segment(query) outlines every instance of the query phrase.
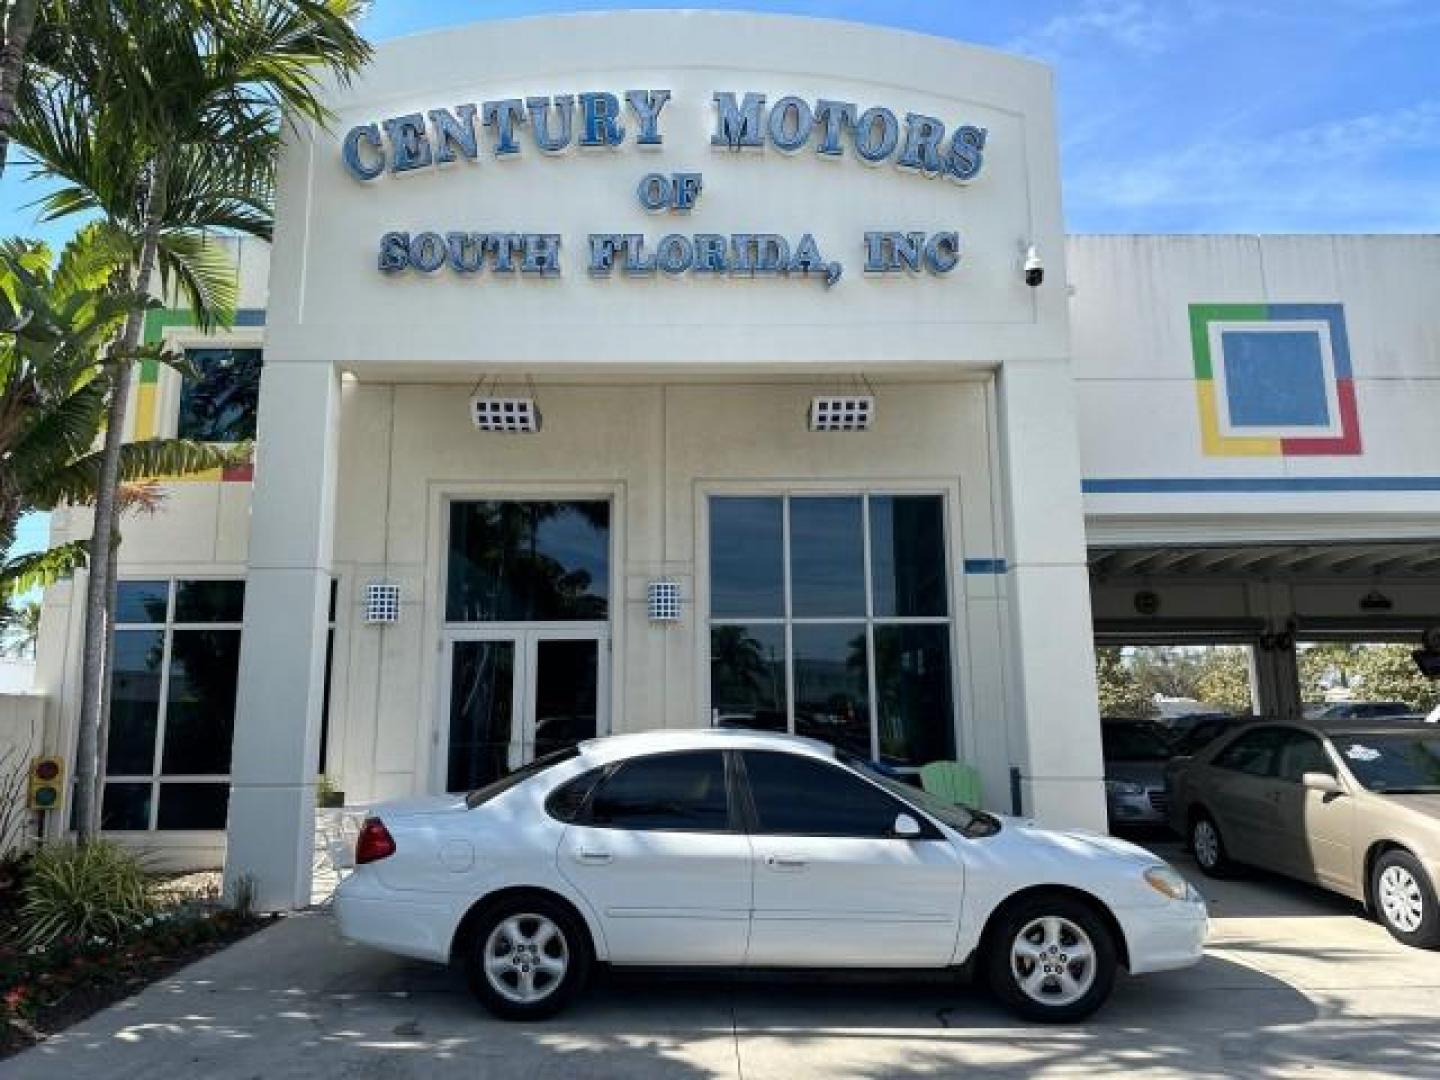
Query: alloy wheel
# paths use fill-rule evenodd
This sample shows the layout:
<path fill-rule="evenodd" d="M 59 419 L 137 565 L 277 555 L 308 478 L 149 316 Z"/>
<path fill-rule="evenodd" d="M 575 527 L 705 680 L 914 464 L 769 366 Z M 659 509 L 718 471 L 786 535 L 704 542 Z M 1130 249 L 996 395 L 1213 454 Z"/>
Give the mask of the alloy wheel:
<path fill-rule="evenodd" d="M 492 988 L 506 1000 L 519 1004 L 532 1004 L 550 996 L 563 982 L 570 960 L 568 945 L 560 927 L 546 915 L 523 913 L 507 917 L 495 926 L 485 941 L 483 963 L 486 979 Z"/>
<path fill-rule="evenodd" d="M 1424 902 L 1419 883 L 1405 867 L 1398 865 L 1387 866 L 1380 876 L 1378 889 L 1380 906 L 1388 923 L 1405 933 L 1415 933 L 1422 925 L 1424 918 Z"/>
<path fill-rule="evenodd" d="M 1094 983 L 1096 972 L 1095 950 L 1091 939 L 1081 927 L 1067 918 L 1055 916 L 1042 916 L 1027 923 L 1016 936 L 1011 946 L 1011 969 L 1017 985 L 1026 996 L 1038 1004 L 1055 1007 L 1070 1005 L 1084 996 Z"/>
<path fill-rule="evenodd" d="M 1219 838 L 1214 826 L 1208 819 L 1201 819 L 1194 824 L 1192 832 L 1192 850 L 1197 861 L 1204 869 L 1212 869 L 1219 863 Z"/>

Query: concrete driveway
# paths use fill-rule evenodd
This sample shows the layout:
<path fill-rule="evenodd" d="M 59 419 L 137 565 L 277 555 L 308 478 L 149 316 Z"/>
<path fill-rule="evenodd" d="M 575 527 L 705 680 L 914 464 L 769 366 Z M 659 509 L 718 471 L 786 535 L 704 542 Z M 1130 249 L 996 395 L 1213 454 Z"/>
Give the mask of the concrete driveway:
<path fill-rule="evenodd" d="M 1112 1075 L 1213 1077 L 1440 1076 L 1440 955 L 1402 948 L 1348 902 L 1284 880 L 1256 875 L 1238 883 L 1211 884 L 1173 850 L 1165 850 L 1210 897 L 1215 923 L 1209 958 L 1196 970 L 1122 981 L 1112 1002 L 1091 1022 L 1071 1028 L 1018 1024 L 977 990 L 947 982 L 757 982 L 738 979 L 605 978 L 570 1013 L 543 1025 L 495 1022 L 473 1005 L 458 975 L 341 943 L 324 911 L 292 917 L 1 1066 L 4 1078 L 288 1078 L 605 1077 L 744 1078 L 871 1077 Z"/>

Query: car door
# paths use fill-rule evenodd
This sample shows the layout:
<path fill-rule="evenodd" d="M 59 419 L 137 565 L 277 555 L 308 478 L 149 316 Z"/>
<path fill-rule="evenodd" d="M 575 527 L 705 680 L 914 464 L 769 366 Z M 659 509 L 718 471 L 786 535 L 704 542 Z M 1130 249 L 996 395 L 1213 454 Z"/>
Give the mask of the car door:
<path fill-rule="evenodd" d="M 754 858 L 754 906 L 747 966 L 786 966 L 940 967 L 952 962 L 964 885 L 963 866 L 953 844 L 926 820 L 921 838 L 904 838 L 893 833 L 897 814 L 908 813 L 922 822 L 923 817 L 874 784 L 835 763 L 783 751 L 741 751 Z"/>
<path fill-rule="evenodd" d="M 1218 752 L 1211 761 L 1205 777 L 1201 799 L 1216 818 L 1229 854 L 1236 859 L 1258 865 L 1267 865 L 1275 858 L 1279 839 L 1278 823 L 1279 811 L 1274 793 L 1276 784 L 1275 771 L 1278 748 L 1284 736 L 1283 729 L 1267 726 L 1247 731 Z"/>
<path fill-rule="evenodd" d="M 613 963 L 739 965 L 744 959 L 749 926 L 752 868 L 751 845 L 730 798 L 726 756 L 719 750 L 654 754 L 620 761 L 598 782 L 586 805 L 567 828 L 557 852 L 560 872 L 586 899 L 601 922 Z"/>
<path fill-rule="evenodd" d="M 1320 738 L 1314 734 L 1296 729 L 1289 729 L 1278 751 L 1275 798 L 1277 802 L 1280 843 L 1276 868 L 1300 878 L 1343 889 L 1353 887 L 1353 800 L 1346 796 L 1309 790 L 1302 783 L 1306 772 L 1322 773 L 1334 777 L 1338 770 Z"/>

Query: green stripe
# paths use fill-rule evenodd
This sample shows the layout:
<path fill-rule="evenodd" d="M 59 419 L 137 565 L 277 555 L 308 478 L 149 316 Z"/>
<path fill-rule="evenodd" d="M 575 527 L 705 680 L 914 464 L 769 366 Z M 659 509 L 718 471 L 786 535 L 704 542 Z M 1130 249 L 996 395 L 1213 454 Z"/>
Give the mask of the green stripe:
<path fill-rule="evenodd" d="M 1213 380 L 1213 368 L 1209 342 L 1208 323 L 1216 321 L 1245 322 L 1266 322 L 1269 317 L 1268 304 L 1193 304 L 1189 306 L 1190 328 L 1195 375 L 1197 380 Z"/>

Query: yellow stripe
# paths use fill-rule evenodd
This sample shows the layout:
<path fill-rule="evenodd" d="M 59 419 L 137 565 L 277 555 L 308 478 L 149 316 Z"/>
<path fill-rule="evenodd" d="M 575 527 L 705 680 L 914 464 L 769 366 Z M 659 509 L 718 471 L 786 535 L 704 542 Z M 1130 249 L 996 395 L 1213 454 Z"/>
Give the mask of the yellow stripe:
<path fill-rule="evenodd" d="M 1249 437 L 1226 437 L 1219 431 L 1217 406 L 1213 380 L 1196 380 L 1196 391 L 1203 453 L 1210 456 L 1282 456 L 1282 441 L 1277 438 Z"/>
<path fill-rule="evenodd" d="M 141 441 L 157 437 L 158 433 L 156 429 L 156 394 L 157 386 L 153 384 L 139 384 L 137 388 L 136 408 L 134 424 L 134 435 L 132 441 Z"/>

